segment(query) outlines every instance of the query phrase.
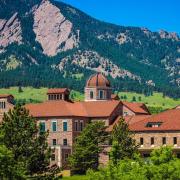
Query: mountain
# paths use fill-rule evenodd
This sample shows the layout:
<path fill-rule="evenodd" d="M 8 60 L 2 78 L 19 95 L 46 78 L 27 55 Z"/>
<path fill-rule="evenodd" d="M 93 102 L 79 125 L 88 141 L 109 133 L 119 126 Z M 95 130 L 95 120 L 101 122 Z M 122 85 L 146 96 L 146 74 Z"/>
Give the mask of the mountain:
<path fill-rule="evenodd" d="M 77 9 L 61 2 L 50 0 L 0 0 L 0 87 L 16 86 L 26 86 L 31 85 L 35 87 L 46 86 L 52 87 L 65 86 L 82 91 L 86 80 L 89 75 L 96 71 L 102 72 L 109 77 L 115 90 L 134 91 L 144 93 L 148 95 L 152 90 L 160 91 L 167 95 L 177 98 L 180 97 L 180 37 L 175 33 L 170 33 L 163 30 L 159 32 L 152 32 L 146 28 L 119 26 L 97 20 L 89 16 Z"/>

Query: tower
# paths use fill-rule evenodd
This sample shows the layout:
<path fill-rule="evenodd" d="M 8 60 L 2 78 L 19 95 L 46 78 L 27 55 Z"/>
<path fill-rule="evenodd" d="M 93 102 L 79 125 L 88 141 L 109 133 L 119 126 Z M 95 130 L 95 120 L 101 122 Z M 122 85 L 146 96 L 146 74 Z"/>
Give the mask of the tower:
<path fill-rule="evenodd" d="M 92 75 L 88 80 L 86 84 L 85 91 L 85 101 L 102 101 L 111 100 L 111 96 L 112 90 L 110 83 L 110 82 L 103 74 L 99 73 Z"/>

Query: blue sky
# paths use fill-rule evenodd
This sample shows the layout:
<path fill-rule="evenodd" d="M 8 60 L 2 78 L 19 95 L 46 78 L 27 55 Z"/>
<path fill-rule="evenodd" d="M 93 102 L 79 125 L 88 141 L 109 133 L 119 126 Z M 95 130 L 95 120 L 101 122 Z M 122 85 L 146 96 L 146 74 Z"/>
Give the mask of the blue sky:
<path fill-rule="evenodd" d="M 130 26 L 146 27 L 153 31 L 157 31 L 163 29 L 172 32 L 176 32 L 180 35 L 180 0 L 62 0 L 62 1 L 71 5 L 75 7 L 100 20 L 121 25 Z"/>

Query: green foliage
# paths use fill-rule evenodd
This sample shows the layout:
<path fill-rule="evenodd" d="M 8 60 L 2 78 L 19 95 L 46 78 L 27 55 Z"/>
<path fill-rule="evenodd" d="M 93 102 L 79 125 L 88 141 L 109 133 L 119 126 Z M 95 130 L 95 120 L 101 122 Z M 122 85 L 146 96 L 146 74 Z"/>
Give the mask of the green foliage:
<path fill-rule="evenodd" d="M 105 141 L 107 135 L 105 131 L 104 130 L 104 123 L 100 122 L 93 122 L 89 124 L 88 124 L 77 138 L 75 143 L 73 147 L 73 152 L 69 159 L 69 164 L 70 162 L 71 169 L 79 173 L 85 173 L 89 168 L 94 169 L 96 170 L 98 167 L 98 161 L 99 153 L 101 150 L 101 146 L 98 146 Z"/>
<path fill-rule="evenodd" d="M 0 179 L 4 180 L 5 179 L 14 179 L 21 180 L 25 179 L 26 176 L 25 175 L 26 170 L 25 169 L 23 166 L 23 164 L 15 161 L 14 159 L 14 155 L 13 155 L 12 151 L 10 151 L 4 144 L 3 146 L 0 142 Z"/>
<path fill-rule="evenodd" d="M 148 162 L 140 158 L 138 158 L 135 160 L 128 159 L 122 160 L 115 166 L 113 166 L 115 165 L 110 163 L 107 167 L 99 169 L 99 171 L 94 172 L 96 171 L 89 170 L 88 173 L 89 180 L 105 180 L 103 179 L 109 180 L 113 179 L 114 180 L 135 180 L 133 179 L 142 180 L 150 180 L 148 179 L 155 180 L 163 180 L 167 179 L 176 180 L 180 179 L 180 160 L 175 158 L 173 155 L 172 149 L 168 147 L 163 147 L 161 148 L 153 151 L 150 158 Z"/>
<path fill-rule="evenodd" d="M 33 0 L 29 1 L 25 0 L 20 3 L 16 0 L 0 1 L 0 15 L 1 19 L 8 19 L 16 12 L 18 12 L 18 19 L 20 20 L 21 24 L 23 40 L 23 44 L 20 45 L 13 43 L 6 48 L 6 51 L 0 54 L 0 67 L 3 71 L 0 71 L 0 82 L 1 87 L 18 86 L 20 85 L 38 87 L 44 86 L 53 87 L 68 87 L 79 91 L 83 91 L 84 85 L 86 80 L 93 71 L 85 69 L 73 64 L 68 64 L 66 75 L 58 70 L 52 68 L 52 65 L 58 65 L 61 59 L 65 57 L 74 55 L 79 50 L 83 51 L 86 50 L 96 51 L 101 56 L 108 59 L 123 69 L 125 69 L 141 77 L 141 83 L 137 80 L 132 80 L 128 78 L 121 78 L 111 79 L 113 88 L 119 91 L 134 91 L 145 94 L 147 96 L 152 95 L 153 91 L 163 92 L 166 95 L 176 98 L 180 98 L 180 92 L 177 83 L 169 83 L 174 82 L 178 79 L 178 71 L 176 68 L 173 76 L 169 76 L 169 71 L 165 69 L 167 62 L 170 67 L 178 67 L 173 61 L 179 57 L 177 50 L 180 42 L 173 39 L 162 39 L 158 32 L 151 32 L 147 30 L 146 34 L 142 28 L 132 27 L 127 27 L 119 26 L 99 21 L 64 3 L 51 0 L 51 3 L 57 6 L 66 18 L 73 23 L 73 33 L 77 35 L 77 29 L 80 30 L 80 43 L 78 48 L 75 48 L 66 52 L 62 52 L 53 57 L 49 57 L 43 54 L 42 46 L 36 41 L 36 36 L 33 30 L 34 17 L 32 8 L 41 3 L 41 0 Z M 119 45 L 116 38 L 120 33 L 124 33 L 131 40 Z M 5 60 L 9 60 L 10 56 L 19 61 L 6 62 L 11 66 L 7 68 L 1 63 Z M 150 87 L 145 83 L 151 79 L 157 85 L 154 87 Z M 166 58 L 166 63 L 161 62 Z M 102 39 L 96 38 L 102 36 Z M 78 83 L 80 79 L 82 83 Z M 32 62 L 33 59 L 36 63 Z"/>
<path fill-rule="evenodd" d="M 133 135 L 130 131 L 128 127 L 128 124 L 123 120 L 125 119 L 120 119 L 117 125 L 114 126 L 111 137 L 112 143 L 112 148 L 110 152 L 110 159 L 112 162 L 112 163 L 116 165 L 119 161 L 120 160 L 127 158 L 133 158 L 135 153 L 137 152 L 137 150 L 138 146 L 136 144 L 134 138 L 133 140 Z"/>
<path fill-rule="evenodd" d="M 47 139 L 48 133 L 39 133 L 39 129 L 36 123 L 36 120 L 30 116 L 28 111 L 23 107 L 22 107 L 18 105 L 14 107 L 14 108 L 4 115 L 2 123 L 0 129 L 3 133 L 2 143 L 12 152 L 14 161 L 22 163 L 28 174 L 32 175 L 33 174 L 39 174 L 44 172 L 47 171 L 49 165 L 50 157 L 50 149 L 48 148 Z"/>

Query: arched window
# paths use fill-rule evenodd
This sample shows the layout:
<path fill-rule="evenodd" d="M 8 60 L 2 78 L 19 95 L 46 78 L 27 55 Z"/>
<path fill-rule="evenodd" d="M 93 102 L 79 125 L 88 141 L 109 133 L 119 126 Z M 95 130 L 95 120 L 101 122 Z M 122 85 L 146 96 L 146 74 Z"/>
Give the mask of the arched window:
<path fill-rule="evenodd" d="M 93 91 L 90 91 L 90 99 L 93 99 L 94 97 Z"/>
<path fill-rule="evenodd" d="M 103 90 L 99 90 L 99 97 L 100 99 L 104 99 L 104 91 Z"/>

